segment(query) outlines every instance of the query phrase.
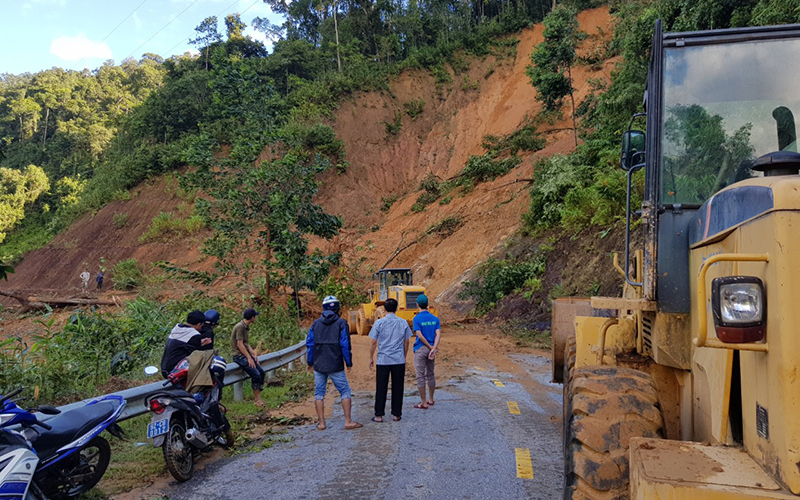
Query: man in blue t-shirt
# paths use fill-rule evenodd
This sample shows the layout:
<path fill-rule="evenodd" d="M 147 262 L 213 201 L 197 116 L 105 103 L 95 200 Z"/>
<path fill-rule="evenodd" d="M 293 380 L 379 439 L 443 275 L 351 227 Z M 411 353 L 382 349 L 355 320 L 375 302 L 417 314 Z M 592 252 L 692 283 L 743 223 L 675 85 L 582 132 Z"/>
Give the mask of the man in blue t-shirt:
<path fill-rule="evenodd" d="M 434 358 L 437 353 L 441 334 L 439 318 L 428 311 L 428 298 L 423 294 L 417 298 L 416 302 L 421 311 L 413 318 L 413 330 L 417 338 L 414 347 L 414 361 L 417 377 L 417 383 L 421 402 L 413 408 L 425 409 L 435 404 L 434 395 L 435 388 L 434 365 Z M 426 385 L 429 393 L 430 398 L 426 399 Z"/>

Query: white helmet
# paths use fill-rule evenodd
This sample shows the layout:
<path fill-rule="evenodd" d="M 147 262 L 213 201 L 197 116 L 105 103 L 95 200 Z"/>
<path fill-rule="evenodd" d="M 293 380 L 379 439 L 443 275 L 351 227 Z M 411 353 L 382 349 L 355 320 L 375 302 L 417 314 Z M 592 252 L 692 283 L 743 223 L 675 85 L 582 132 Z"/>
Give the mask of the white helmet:
<path fill-rule="evenodd" d="M 340 306 L 339 300 L 335 296 L 331 295 L 324 298 L 322 302 L 323 310 L 330 310 L 335 311 L 339 310 Z"/>

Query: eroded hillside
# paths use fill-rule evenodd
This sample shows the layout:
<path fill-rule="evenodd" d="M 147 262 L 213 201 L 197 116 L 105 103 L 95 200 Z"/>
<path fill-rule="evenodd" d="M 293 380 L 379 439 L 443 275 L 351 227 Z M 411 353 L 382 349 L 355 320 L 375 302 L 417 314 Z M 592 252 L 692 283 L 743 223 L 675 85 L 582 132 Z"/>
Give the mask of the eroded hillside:
<path fill-rule="evenodd" d="M 468 61 L 470 66 L 458 75 L 448 68 L 453 82 L 437 84 L 432 74 L 420 70 L 406 71 L 391 82 L 391 92 L 362 93 L 340 104 L 333 125 L 345 145 L 349 167 L 343 175 L 330 170 L 321 179 L 320 202 L 329 212 L 343 216 L 345 228 L 333 242 L 314 242 L 327 250 L 342 250 L 350 258 L 364 258 L 376 268 L 391 260 L 391 265 L 413 267 L 418 280 L 441 302 L 454 302 L 458 285 L 472 268 L 504 245 L 505 240 L 520 229 L 521 215 L 528 207 L 527 183 L 514 181 L 533 178 L 533 159 L 569 151 L 576 145 L 567 121 L 539 126 L 547 146 L 535 153 L 521 153 L 522 163 L 506 175 L 478 185 L 469 192 L 455 191 L 449 203 L 434 202 L 418 214 L 410 210 L 419 194 L 419 182 L 430 173 L 445 181 L 461 171 L 470 155 L 483 154 L 482 141 L 485 135 L 503 136 L 512 133 L 541 111 L 525 71 L 533 46 L 542 41 L 542 28 L 539 24 L 520 33 L 516 50 Z M 70 292 L 78 289 L 78 275 L 85 264 L 94 273 L 103 257 L 107 267 L 129 257 L 144 263 L 166 260 L 191 268 L 208 269 L 211 263 L 199 251 L 201 235 L 171 240 L 141 243 L 140 237 L 160 212 L 176 212 L 187 207 L 167 180 L 161 179 L 140 186 L 129 200 L 113 202 L 94 214 L 86 215 L 46 246 L 27 255 L 4 288 L 12 290 Z M 580 50 L 589 50 L 612 32 L 607 8 L 584 11 L 578 17 L 581 29 L 589 35 Z M 590 79 L 610 79 L 611 61 L 599 66 L 578 65 L 571 70 L 577 103 L 590 93 Z M 405 103 L 425 101 L 424 108 L 414 120 L 403 111 Z M 386 124 L 394 121 L 399 112 L 403 127 L 395 134 L 388 133 Z M 429 231 L 444 219 L 454 223 L 441 231 Z M 382 211 L 383 198 L 397 198 L 387 211 Z"/>

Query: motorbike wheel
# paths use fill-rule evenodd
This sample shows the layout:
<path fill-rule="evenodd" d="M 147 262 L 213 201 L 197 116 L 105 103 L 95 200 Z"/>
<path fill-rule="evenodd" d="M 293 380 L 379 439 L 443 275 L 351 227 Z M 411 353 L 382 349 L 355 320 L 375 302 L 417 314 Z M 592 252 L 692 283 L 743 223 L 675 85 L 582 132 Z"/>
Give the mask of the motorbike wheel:
<path fill-rule="evenodd" d="M 102 478 L 110 462 L 111 454 L 111 449 L 107 440 L 100 436 L 96 436 L 85 446 L 76 453 L 74 459 L 69 459 L 59 473 L 68 481 L 62 485 L 57 486 L 58 490 L 48 496 L 54 499 L 65 499 L 74 498 L 92 489 Z"/>
<path fill-rule="evenodd" d="M 162 448 L 166 466 L 168 470 L 175 479 L 180 482 L 184 482 L 190 480 L 193 475 L 193 451 L 191 446 L 186 439 L 186 430 L 183 424 L 178 422 L 179 419 L 175 419 L 170 422 L 171 428 L 163 443 Z"/>

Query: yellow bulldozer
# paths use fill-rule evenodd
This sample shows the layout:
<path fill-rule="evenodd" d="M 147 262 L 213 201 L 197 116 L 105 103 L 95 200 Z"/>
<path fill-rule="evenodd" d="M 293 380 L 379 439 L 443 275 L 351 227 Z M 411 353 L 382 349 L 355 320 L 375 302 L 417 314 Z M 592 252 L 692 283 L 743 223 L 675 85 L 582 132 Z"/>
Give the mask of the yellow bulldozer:
<path fill-rule="evenodd" d="M 362 335 L 368 335 L 371 328 L 375 321 L 385 315 L 384 302 L 391 298 L 397 300 L 398 304 L 396 315 L 406 320 L 411 327 L 414 315 L 419 311 L 416 301 L 417 297 L 426 293 L 426 288 L 413 285 L 413 271 L 408 268 L 383 268 L 374 274 L 375 282 L 374 286 L 369 292 L 369 302 L 362 304 L 355 310 L 348 312 L 348 320 L 350 332 Z M 438 315 L 435 308 L 429 306 L 429 310 L 433 315 Z"/>
<path fill-rule="evenodd" d="M 800 111 L 800 25 L 747 28 L 668 34 L 656 22 L 644 102 L 646 112 L 635 115 L 623 137 L 621 164 L 628 178 L 627 228 L 624 260 L 613 264 L 625 283 L 622 298 L 598 297 L 554 303 L 554 376 L 563 382 L 564 415 L 565 499 L 681 499 L 786 499 L 800 496 L 800 168 L 794 112 Z M 632 185 L 644 173 L 642 210 L 631 210 Z M 637 216 L 644 235 L 640 248 L 632 248 L 631 227 Z M 631 126 L 644 118 L 646 134 Z"/>

